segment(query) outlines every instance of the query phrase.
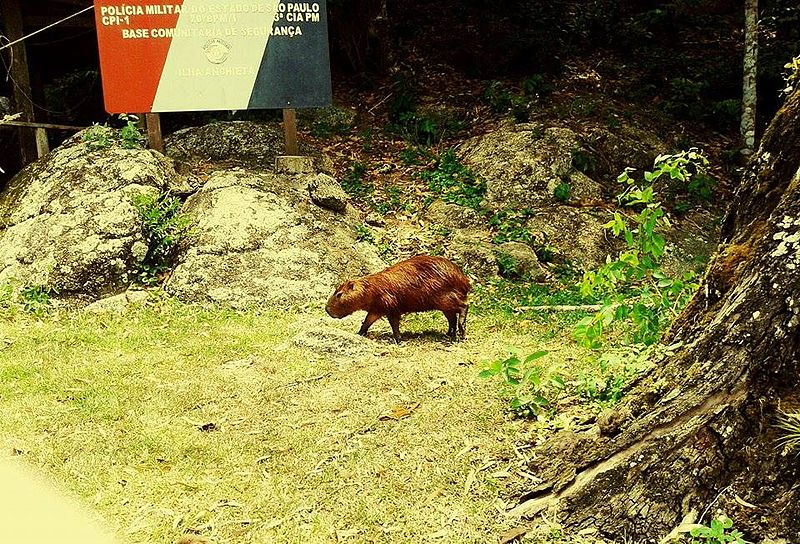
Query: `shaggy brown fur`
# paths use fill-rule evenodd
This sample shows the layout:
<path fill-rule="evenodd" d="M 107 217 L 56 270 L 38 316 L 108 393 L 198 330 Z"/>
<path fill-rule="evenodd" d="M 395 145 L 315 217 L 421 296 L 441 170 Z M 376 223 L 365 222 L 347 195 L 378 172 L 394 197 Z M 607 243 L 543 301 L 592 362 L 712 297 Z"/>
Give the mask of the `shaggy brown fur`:
<path fill-rule="evenodd" d="M 470 281 L 456 265 L 442 257 L 418 255 L 389 267 L 380 272 L 343 283 L 328 300 L 326 311 L 332 317 L 341 318 L 360 310 L 367 310 L 367 315 L 359 331 L 364 336 L 372 324 L 383 316 L 388 317 L 395 341 L 400 342 L 399 322 L 402 315 L 408 313 L 438 310 L 443 312 L 449 322 L 448 335 L 454 339 L 463 338 L 465 334 L 467 309 L 467 296 L 471 288 Z"/>

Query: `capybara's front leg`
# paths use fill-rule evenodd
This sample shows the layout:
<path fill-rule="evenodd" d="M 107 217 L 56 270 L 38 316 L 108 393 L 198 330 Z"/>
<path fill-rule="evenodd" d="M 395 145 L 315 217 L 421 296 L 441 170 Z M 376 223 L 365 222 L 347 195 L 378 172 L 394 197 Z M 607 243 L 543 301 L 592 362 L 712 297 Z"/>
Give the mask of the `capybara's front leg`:
<path fill-rule="evenodd" d="M 358 334 L 362 336 L 366 336 L 368 330 L 374 322 L 378 320 L 383 315 L 376 313 L 368 313 L 364 320 L 358 333 Z"/>

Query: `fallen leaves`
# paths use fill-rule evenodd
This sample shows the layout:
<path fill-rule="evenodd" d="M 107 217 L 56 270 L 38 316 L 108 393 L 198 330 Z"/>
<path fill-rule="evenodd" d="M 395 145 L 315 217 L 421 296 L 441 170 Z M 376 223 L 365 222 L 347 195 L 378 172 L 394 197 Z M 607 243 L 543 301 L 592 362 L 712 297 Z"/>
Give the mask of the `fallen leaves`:
<path fill-rule="evenodd" d="M 378 419 L 381 421 L 398 420 L 403 419 L 408 417 L 420 406 L 421 402 L 416 402 L 409 405 L 396 405 L 387 413 L 380 415 Z"/>

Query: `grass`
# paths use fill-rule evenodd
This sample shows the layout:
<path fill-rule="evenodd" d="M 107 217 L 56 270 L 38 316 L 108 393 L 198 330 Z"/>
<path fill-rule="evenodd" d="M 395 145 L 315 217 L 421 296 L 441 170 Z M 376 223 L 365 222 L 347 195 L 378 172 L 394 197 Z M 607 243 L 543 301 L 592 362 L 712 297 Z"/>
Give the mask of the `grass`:
<path fill-rule="evenodd" d="M 271 311 L 241 313 L 190 306 L 166 300 L 138 308 L 122 316 L 53 312 L 41 317 L 9 310 L 0 311 L 0 448 L 15 452 L 48 473 L 109 520 L 124 542 L 173 542 L 185 534 L 199 533 L 218 543 L 371 541 L 390 542 L 487 542 L 516 524 L 500 513 L 513 505 L 512 496 L 529 483 L 524 456 L 513 445 L 534 438 L 537 424 L 510 420 L 494 384 L 476 378 L 483 361 L 506 354 L 509 345 L 528 351 L 546 349 L 563 358 L 569 332 L 555 334 L 553 326 L 533 320 L 512 320 L 506 313 L 478 306 L 470 315 L 467 341 L 457 344 L 445 343 L 446 320 L 439 314 L 414 314 L 403 319 L 404 344 L 393 346 L 389 326 L 382 320 L 371 329 L 373 352 L 357 358 L 331 359 L 290 346 L 298 320 L 321 317 L 321 309 L 311 314 Z M 355 332 L 357 317 L 332 324 Z"/>

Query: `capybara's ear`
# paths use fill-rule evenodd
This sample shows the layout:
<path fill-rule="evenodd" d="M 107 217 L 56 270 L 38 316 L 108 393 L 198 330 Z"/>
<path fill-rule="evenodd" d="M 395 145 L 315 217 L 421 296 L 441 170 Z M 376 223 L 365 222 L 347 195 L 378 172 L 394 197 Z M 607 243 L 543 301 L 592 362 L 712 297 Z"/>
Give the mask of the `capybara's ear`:
<path fill-rule="evenodd" d="M 353 289 L 355 285 L 353 281 L 347 281 L 344 285 L 342 289 L 344 291 L 348 291 L 353 290 Z"/>

